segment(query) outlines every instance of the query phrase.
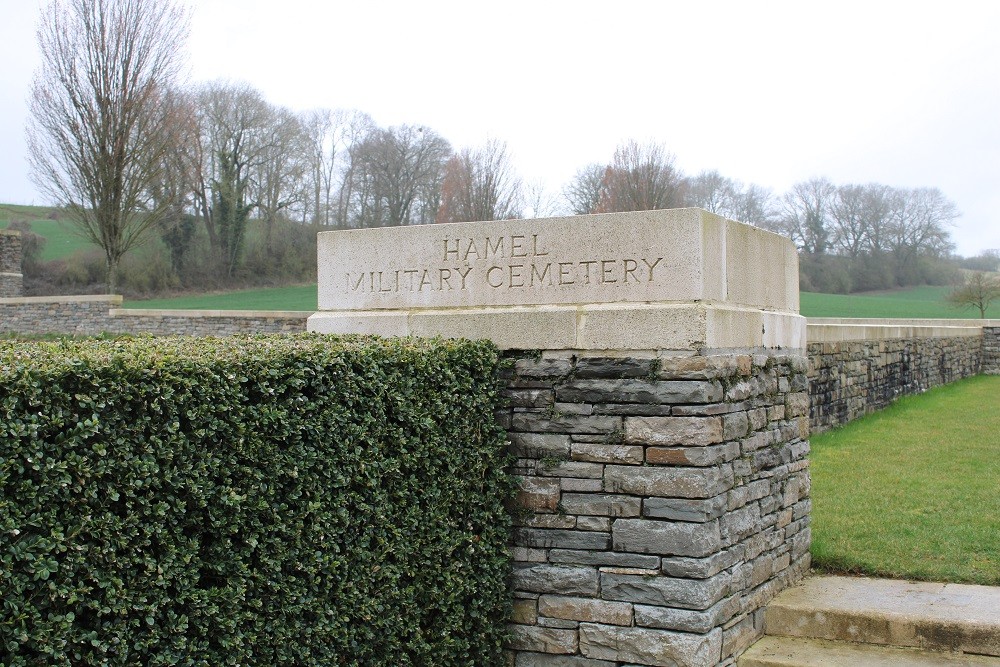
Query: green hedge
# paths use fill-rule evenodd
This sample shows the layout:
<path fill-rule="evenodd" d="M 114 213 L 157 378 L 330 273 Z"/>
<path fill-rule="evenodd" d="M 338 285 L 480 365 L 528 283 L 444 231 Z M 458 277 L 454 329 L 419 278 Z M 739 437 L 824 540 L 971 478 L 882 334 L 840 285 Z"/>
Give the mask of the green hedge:
<path fill-rule="evenodd" d="M 500 398 L 497 350 L 487 343 L 337 338 L 303 335 L 217 339 L 134 339 L 40 343 L 0 342 L 0 663 L 4 665 L 490 665 L 502 663 L 501 646 L 508 609 L 508 517 L 502 504 L 512 494 L 503 435 L 492 416 Z"/>

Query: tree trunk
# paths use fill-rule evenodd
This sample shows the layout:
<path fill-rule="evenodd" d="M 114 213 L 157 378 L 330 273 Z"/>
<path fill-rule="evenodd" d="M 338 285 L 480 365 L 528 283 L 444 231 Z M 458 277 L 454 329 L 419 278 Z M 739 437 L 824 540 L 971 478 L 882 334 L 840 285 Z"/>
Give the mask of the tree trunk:
<path fill-rule="evenodd" d="M 118 288 L 118 270 L 119 260 L 108 256 L 106 260 L 107 272 L 107 276 L 106 280 L 107 286 L 107 293 L 111 295 L 116 295 Z"/>

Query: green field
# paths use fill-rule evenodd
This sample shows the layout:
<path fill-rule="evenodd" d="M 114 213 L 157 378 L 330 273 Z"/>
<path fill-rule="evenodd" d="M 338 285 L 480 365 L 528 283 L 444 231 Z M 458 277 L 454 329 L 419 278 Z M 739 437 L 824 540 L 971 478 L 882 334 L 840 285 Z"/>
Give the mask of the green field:
<path fill-rule="evenodd" d="M 317 310 L 317 288 L 315 284 L 286 287 L 246 290 L 172 298 L 168 299 L 134 300 L 125 302 L 123 307 L 137 309 L 178 309 L 201 310 L 276 310 L 313 312 Z"/>
<path fill-rule="evenodd" d="M 904 290 L 846 295 L 801 292 L 801 313 L 807 317 L 906 318 L 975 318 L 979 313 L 973 309 L 960 309 L 947 304 L 943 298 L 951 288 L 923 286 Z M 223 294 L 198 295 L 145 301 L 128 301 L 124 307 L 133 308 L 250 310 L 276 309 L 310 311 L 316 309 L 316 291 L 315 285 L 239 291 Z M 42 254 L 43 261 L 65 258 L 77 251 L 96 247 L 77 235 L 64 218 L 66 213 L 59 208 L 0 204 L 0 228 L 5 228 L 14 220 L 28 222 L 34 231 L 47 239 Z M 986 316 L 1000 320 L 1000 303 L 995 303 Z"/>
<path fill-rule="evenodd" d="M 891 292 L 848 295 L 833 295 L 809 293 L 801 293 L 801 313 L 808 317 L 922 318 L 974 318 L 978 313 L 955 309 L 943 301 L 949 287 L 919 287 Z M 266 310 L 273 309 L 311 311 L 316 309 L 316 285 L 262 289 L 141 301 L 129 301 L 124 305 L 128 308 L 251 310 Z M 1000 320 L 1000 304 L 995 304 L 987 316 Z"/>
<path fill-rule="evenodd" d="M 801 292 L 800 297 L 800 310 L 802 315 L 809 317 L 888 318 L 946 318 L 975 319 L 980 315 L 976 309 L 960 309 L 950 305 L 944 300 L 951 287 L 922 286 L 902 290 L 844 295 Z M 1000 303 L 994 303 L 987 313 L 988 318 L 1000 319 Z"/>
<path fill-rule="evenodd" d="M 30 223 L 31 230 L 47 239 L 41 254 L 41 261 L 48 261 L 65 258 L 79 250 L 97 248 L 92 244 L 78 236 L 71 224 L 66 221 L 65 212 L 58 208 L 49 207 L 12 205 L 2 204 L 0 208 L 0 229 L 6 229 L 11 222 L 17 221 Z"/>
<path fill-rule="evenodd" d="M 979 376 L 904 398 L 888 408 L 811 439 L 813 566 L 826 571 L 912 579 L 1000 585 L 1000 442 L 1000 376 Z"/>

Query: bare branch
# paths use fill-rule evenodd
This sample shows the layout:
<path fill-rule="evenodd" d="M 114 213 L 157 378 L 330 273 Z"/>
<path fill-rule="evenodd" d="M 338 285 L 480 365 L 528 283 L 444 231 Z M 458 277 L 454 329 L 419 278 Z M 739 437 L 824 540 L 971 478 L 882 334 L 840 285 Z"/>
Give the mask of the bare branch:
<path fill-rule="evenodd" d="M 171 144 L 171 116 L 166 99 L 179 74 L 181 48 L 189 30 L 186 10 L 168 0 L 54 0 L 44 9 L 37 34 L 42 61 L 33 83 L 30 104 L 31 117 L 27 130 L 30 163 L 36 183 L 45 194 L 70 210 L 79 232 L 104 250 L 107 262 L 109 291 L 115 292 L 117 267 L 122 256 L 143 239 L 147 231 L 165 211 L 164 203 L 151 197 Z"/>
<path fill-rule="evenodd" d="M 504 143 L 491 138 L 484 146 L 474 149 L 465 149 L 450 158 L 446 164 L 444 177 L 441 189 L 441 205 L 437 214 L 436 222 L 461 222 L 511 219 L 521 216 L 522 186 L 520 179 L 516 176 Z"/>

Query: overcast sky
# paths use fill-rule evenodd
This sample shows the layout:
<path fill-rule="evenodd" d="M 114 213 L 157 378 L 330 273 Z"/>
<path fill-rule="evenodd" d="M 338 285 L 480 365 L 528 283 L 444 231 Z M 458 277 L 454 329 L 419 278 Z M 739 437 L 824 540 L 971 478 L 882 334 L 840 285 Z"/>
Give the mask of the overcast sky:
<path fill-rule="evenodd" d="M 971 255 L 1000 245 L 1000 2 L 745 2 L 518 1 L 474 2 L 275 0 L 189 0 L 194 9 L 188 68 L 192 82 L 223 78 L 248 81 L 273 102 L 299 111 L 315 107 L 354 108 L 370 113 L 381 125 L 426 124 L 457 146 L 478 145 L 491 136 L 506 141 L 521 175 L 558 191 L 584 164 L 609 161 L 616 145 L 627 139 L 660 141 L 676 154 L 678 166 L 691 175 L 707 168 L 781 192 L 797 181 L 824 175 L 837 184 L 875 182 L 900 187 L 939 187 L 963 212 L 952 232 L 960 254 Z M 23 135 L 31 76 L 38 63 L 34 32 L 42 0 L 0 0 L 0 202 L 43 203 L 28 178 Z"/>

